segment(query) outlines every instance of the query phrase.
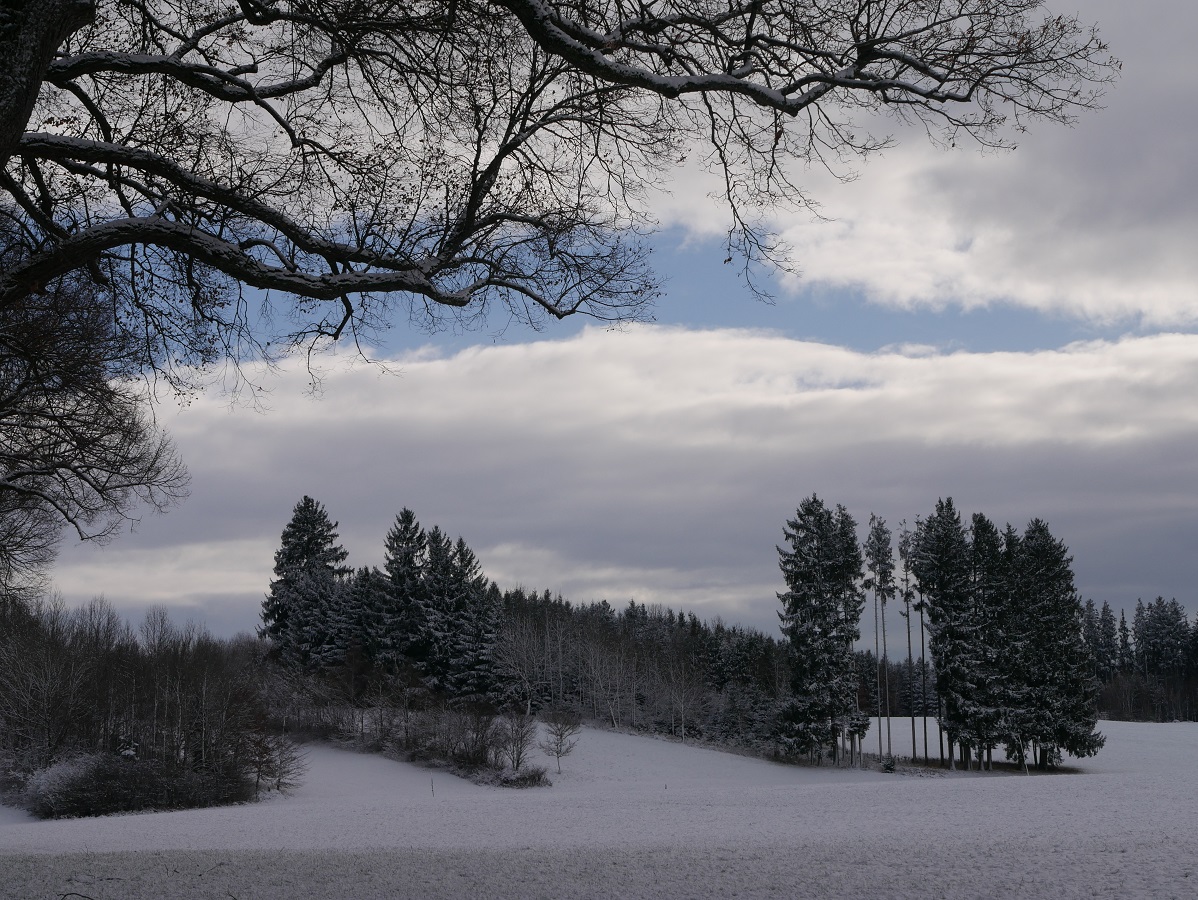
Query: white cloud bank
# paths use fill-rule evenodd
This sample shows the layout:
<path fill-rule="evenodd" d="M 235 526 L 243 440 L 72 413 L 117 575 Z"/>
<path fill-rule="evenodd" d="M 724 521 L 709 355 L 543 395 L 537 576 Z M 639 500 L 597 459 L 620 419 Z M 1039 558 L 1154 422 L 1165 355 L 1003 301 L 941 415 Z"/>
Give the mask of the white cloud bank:
<path fill-rule="evenodd" d="M 929 354 L 925 351 L 870 354 L 756 333 L 640 327 L 616 334 L 593 329 L 569 340 L 471 349 L 447 358 L 425 352 L 395 361 L 398 376 L 362 366 L 329 374 L 322 401 L 304 396 L 306 376 L 298 362 L 274 381 L 269 413 L 232 409 L 218 396 L 203 396 L 168 423 L 193 473 L 193 498 L 103 550 L 67 548 L 55 580 L 73 602 L 100 592 L 126 609 L 157 602 L 189 607 L 225 631 L 253 627 L 281 530 L 300 495 L 310 494 L 327 505 L 356 564 L 380 563 L 382 536 L 401 507 L 411 506 L 421 521 L 464 536 L 499 583 L 560 590 L 570 599 L 660 602 L 773 629 L 778 581 L 774 545 L 801 498 L 812 493 L 846 506 L 864 523 L 872 510 L 892 523 L 930 511 L 937 497 L 953 495 L 961 508 L 1022 526 L 1032 516 L 1044 517 L 1073 550 L 1083 593 L 1119 606 L 1160 593 L 1189 601 L 1189 561 L 1198 532 L 1198 335 L 1165 335 L 1081 344 L 1039 353 Z"/>

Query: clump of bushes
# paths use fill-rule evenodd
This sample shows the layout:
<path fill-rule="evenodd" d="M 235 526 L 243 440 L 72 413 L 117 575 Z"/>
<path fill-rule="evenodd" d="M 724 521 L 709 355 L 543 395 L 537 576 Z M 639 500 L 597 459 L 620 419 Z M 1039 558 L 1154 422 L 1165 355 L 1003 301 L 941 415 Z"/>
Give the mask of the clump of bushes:
<path fill-rule="evenodd" d="M 518 788 L 549 786 L 553 785 L 548 776 L 546 768 L 538 766 L 528 766 L 518 771 L 505 772 L 500 775 L 498 782 L 499 786 Z"/>
<path fill-rule="evenodd" d="M 93 816 L 132 811 L 181 809 L 241 802 L 252 799 L 255 786 L 241 770 L 231 766 L 212 771 L 172 770 L 158 761 L 136 759 L 109 753 L 75 756 L 36 771 L 28 780 L 24 793 L 24 805 L 31 813 L 42 818 Z"/>

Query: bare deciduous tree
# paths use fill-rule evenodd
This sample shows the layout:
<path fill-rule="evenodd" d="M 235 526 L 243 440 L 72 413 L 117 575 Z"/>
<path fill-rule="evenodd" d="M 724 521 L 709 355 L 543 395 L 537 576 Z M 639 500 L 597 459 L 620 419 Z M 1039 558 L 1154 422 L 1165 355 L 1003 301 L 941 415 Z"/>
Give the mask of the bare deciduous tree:
<path fill-rule="evenodd" d="M 636 237 L 647 220 L 642 190 L 702 139 L 736 216 L 733 244 L 751 257 L 770 248 L 742 212 L 802 197 L 788 159 L 813 160 L 880 148 L 862 115 L 884 112 L 999 143 L 1003 122 L 1063 121 L 1093 104 L 1118 67 L 1093 29 L 1072 16 L 1046 14 L 1040 0 L 836 0 L 832 3 L 590 0 L 479 0 L 361 3 L 348 0 L 42 0 L 7 8 L 0 32 L 7 54 L 0 81 L 2 183 L 27 254 L 0 277 L 0 307 L 72 270 L 86 269 L 152 343 L 159 366 L 269 351 L 257 315 L 269 302 L 246 286 L 291 296 L 292 326 L 274 337 L 300 343 L 369 330 L 394 318 L 397 306 L 431 327 L 448 316 L 471 322 L 493 306 L 526 323 L 580 313 L 608 320 L 644 317 L 656 286 Z"/>
<path fill-rule="evenodd" d="M 1119 68 L 1094 30 L 1073 16 L 1046 13 L 1040 0 L 731 0 L 456 0 L 26 0 L 0 7 L 0 323 L 74 278 L 133 353 L 128 361 L 184 390 L 203 383 L 213 364 L 265 359 L 341 338 L 367 339 L 403 318 L 424 329 L 493 322 L 531 325 L 576 314 L 614 322 L 648 318 L 658 286 L 642 238 L 653 222 L 647 192 L 691 153 L 722 178 L 730 212 L 729 257 L 788 264 L 765 223 L 774 207 L 806 204 L 795 163 L 830 163 L 885 146 L 872 130 L 884 115 L 921 122 L 945 141 L 968 135 L 986 144 L 1002 144 L 1004 122 L 1063 121 L 1096 104 L 1100 89 Z M 46 500 L 71 525 L 108 515 L 144 486 L 132 483 L 69 515 Z M 135 432 L 149 433 L 119 389 L 110 396 Z"/>
<path fill-rule="evenodd" d="M 504 622 L 499 632 L 493 653 L 497 668 L 506 678 L 516 685 L 523 700 L 524 714 L 531 715 L 533 702 L 541 688 L 547 683 L 548 655 L 544 638 L 534 621 L 526 618 L 511 618 Z"/>
<path fill-rule="evenodd" d="M 71 276 L 40 293 L 27 295 L 9 305 L 0 319 L 0 590 L 15 590 L 50 564 L 62 525 L 70 525 L 82 539 L 105 540 L 132 519 L 140 502 L 161 510 L 185 493 L 187 476 L 171 444 L 146 414 L 141 391 L 136 388 L 136 353 L 89 287 Z"/>
<path fill-rule="evenodd" d="M 548 755 L 553 756 L 556 760 L 558 774 L 561 774 L 561 759 L 571 753 L 577 743 L 577 736 L 581 729 L 581 721 L 576 712 L 563 708 L 551 709 L 544 717 L 546 726 L 546 737 L 539 744 L 541 750 Z"/>
<path fill-rule="evenodd" d="M 500 747 L 514 771 L 518 773 L 526 760 L 528 751 L 532 745 L 536 735 L 536 720 L 531 714 L 518 710 L 512 710 L 502 719 L 500 738 Z"/>

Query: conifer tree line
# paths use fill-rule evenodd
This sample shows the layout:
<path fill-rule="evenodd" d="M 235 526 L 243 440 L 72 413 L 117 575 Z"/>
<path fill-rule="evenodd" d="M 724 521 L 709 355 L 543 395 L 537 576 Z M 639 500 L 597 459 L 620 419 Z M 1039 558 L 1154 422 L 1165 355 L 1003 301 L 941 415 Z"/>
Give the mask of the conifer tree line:
<path fill-rule="evenodd" d="M 605 601 L 580 604 L 520 587 L 504 591 L 484 576 L 469 545 L 435 527 L 426 532 L 410 509 L 402 509 L 384 540 L 384 567 L 351 569 L 333 523 L 320 503 L 303 497 L 283 534 L 270 591 L 263 605 L 263 632 L 283 669 L 315 678 L 326 687 L 325 710 L 360 708 L 356 728 L 367 731 L 367 710 L 391 709 L 402 726 L 401 745 L 420 744 L 419 714 L 444 707 L 479 716 L 565 708 L 608 724 L 749 746 L 790 757 L 858 763 L 871 716 L 878 716 L 877 757 L 907 756 L 889 723 L 890 715 L 922 715 L 923 742 L 912 721 L 911 748 L 929 745 L 928 718 L 948 764 L 991 766 L 996 747 L 1018 764 L 1054 765 L 1062 755 L 1091 756 L 1103 743 L 1096 731 L 1098 684 L 1067 549 L 1041 520 L 1033 519 L 1021 534 L 1009 524 L 1001 531 L 981 513 L 965 524 L 949 498 L 897 535 L 898 560 L 887 523 L 872 515 L 865 542 L 859 540 L 856 521 L 842 505 L 831 509 L 813 494 L 786 524 L 778 559 L 787 590 L 779 594 L 782 638 L 633 601 L 618 609 Z M 886 613 L 897 605 L 906 626 L 907 662 L 890 657 Z M 860 649 L 861 619 L 872 599 L 875 619 L 875 652 Z"/>
<path fill-rule="evenodd" d="M 304 496 L 284 530 L 269 592 L 263 604 L 261 632 L 280 668 L 302 678 L 304 701 L 291 710 L 297 724 L 343 732 L 355 729 L 370 742 L 391 743 L 409 751 L 435 750 L 464 763 L 482 763 L 486 747 L 450 736 L 451 747 L 430 745 L 447 738 L 442 729 L 483 737 L 499 714 L 507 714 L 499 727 L 514 727 L 510 719 L 565 709 L 616 728 L 645 729 L 763 748 L 771 741 L 775 707 L 787 681 L 787 664 L 778 641 L 759 632 L 632 601 L 619 610 L 605 600 L 577 606 L 557 595 L 518 587 L 504 591 L 483 575 L 476 557 L 462 538 L 452 539 L 437 526 L 424 530 L 410 509 L 402 509 L 385 538 L 383 569 L 349 567 L 333 521 L 321 503 Z M 346 709 L 358 709 L 347 723 Z"/>
<path fill-rule="evenodd" d="M 463 539 L 421 524 L 404 508 L 383 540 L 383 568 L 353 568 L 323 505 L 304 496 L 283 531 L 258 639 L 217 640 L 195 626 L 179 628 L 158 608 L 135 630 L 101 599 L 81 609 L 10 592 L 0 594 L 0 758 L 10 794 L 14 777 L 27 805 L 44 815 L 210 804 L 293 782 L 302 768 L 282 731 L 316 730 L 473 764 L 505 758 L 517 771 L 527 755 L 537 714 L 564 728 L 557 750 L 570 745 L 570 723 L 584 717 L 616 727 L 729 744 L 790 758 L 856 763 L 876 748 L 862 746 L 870 718 L 877 716 L 877 757 L 911 756 L 988 766 L 997 747 L 1016 763 L 1051 766 L 1063 752 L 1086 757 L 1103 746 L 1095 727 L 1098 709 L 1120 718 L 1194 718 L 1198 683 L 1198 633 L 1177 601 L 1138 602 L 1132 620 L 1078 599 L 1067 549 L 1040 519 L 1000 530 L 980 513 L 965 523 L 949 498 L 896 535 L 874 515 L 862 543 L 850 512 L 810 496 L 785 525 L 779 555 L 781 637 L 655 605 L 573 604 L 559 595 L 518 587 L 501 592 Z M 862 616 L 874 613 L 874 646 L 861 642 Z M 890 716 L 911 716 L 910 736 L 891 728 Z"/>
<path fill-rule="evenodd" d="M 1090 600 L 1083 607 L 1083 631 L 1094 661 L 1094 674 L 1101 684 L 1099 707 L 1104 716 L 1111 719 L 1153 721 L 1198 720 L 1198 622 L 1191 626 L 1184 608 L 1176 599 L 1166 600 L 1160 596 L 1148 603 L 1137 599 L 1130 626 L 1124 609 L 1119 611 L 1118 622 L 1108 602 L 1099 608 Z"/>
<path fill-rule="evenodd" d="M 384 541 L 384 570 L 371 567 L 352 568 L 344 564 L 349 554 L 337 542 L 337 523 L 330 520 L 322 504 L 306 496 L 296 506 L 275 557 L 275 576 L 263 605 L 261 635 L 272 640 L 272 653 L 284 667 L 304 672 L 335 673 L 344 680 L 345 696 L 354 701 L 384 682 L 422 688 L 464 704 L 496 704 L 502 700 L 494 665 L 494 648 L 503 599 L 497 586 L 485 578 L 474 554 L 460 536 L 456 541 L 436 527 L 426 532 L 409 509 L 402 510 Z"/>
<path fill-rule="evenodd" d="M 856 541 L 856 522 L 844 507 L 829 508 L 815 494 L 804 500 L 784 530 L 786 546 L 777 548 L 787 591 L 779 593 L 781 625 L 791 652 L 791 696 L 782 707 L 778 740 L 791 754 L 855 758 L 871 712 L 879 716 L 879 757 L 891 757 L 895 743 L 887 725 L 884 747 L 881 716 L 890 699 L 890 662 L 885 640 L 886 604 L 898 600 L 908 627 L 907 685 L 915 684 L 914 616 L 918 616 L 920 661 L 930 658 L 938 741 L 950 764 L 992 766 L 993 750 L 1003 746 L 1007 759 L 1044 768 L 1059 761 L 1062 751 L 1080 757 L 1096 754 L 1104 740 L 1096 731 L 1098 687 L 1093 654 L 1083 632 L 1083 608 L 1074 586 L 1070 555 L 1041 519 L 1033 519 L 1021 534 L 1009 524 L 1001 531 L 980 512 L 966 525 L 950 499 L 938 501 L 933 513 L 899 532 L 899 566 L 893 565 L 892 536 L 883 521 L 873 516 L 864 548 Z M 874 656 L 873 711 L 852 688 L 855 677 L 860 685 L 861 657 L 853 652 L 868 594 L 874 599 L 882 654 Z M 927 715 L 927 669 L 921 665 L 920 704 Z M 918 741 L 912 720 L 911 756 L 917 755 Z"/>

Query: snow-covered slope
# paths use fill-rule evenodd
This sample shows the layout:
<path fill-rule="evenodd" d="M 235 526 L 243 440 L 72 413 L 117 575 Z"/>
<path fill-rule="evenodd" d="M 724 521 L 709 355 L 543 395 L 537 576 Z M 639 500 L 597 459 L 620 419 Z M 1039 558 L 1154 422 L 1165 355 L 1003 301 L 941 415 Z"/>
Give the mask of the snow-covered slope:
<path fill-rule="evenodd" d="M 524 790 L 488 788 L 405 763 L 318 746 L 310 748 L 307 783 L 291 796 L 239 807 L 40 823 L 13 811 L 0 811 L 0 897 L 57 897 L 72 891 L 97 899 L 113 897 L 552 896 L 998 896 L 1017 891 L 1026 896 L 1198 896 L 1198 810 L 1193 752 L 1198 746 L 1198 726 L 1101 723 L 1109 746 L 1070 775 L 917 777 L 847 769 L 792 767 L 657 739 L 586 729 L 559 777 L 547 758 L 555 787 Z M 909 750 L 910 726 L 895 722 L 895 749 L 901 753 L 903 728 Z"/>

